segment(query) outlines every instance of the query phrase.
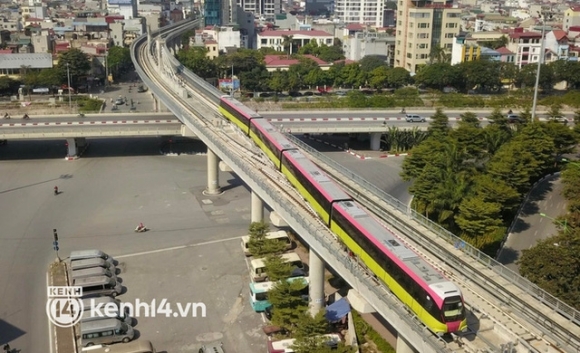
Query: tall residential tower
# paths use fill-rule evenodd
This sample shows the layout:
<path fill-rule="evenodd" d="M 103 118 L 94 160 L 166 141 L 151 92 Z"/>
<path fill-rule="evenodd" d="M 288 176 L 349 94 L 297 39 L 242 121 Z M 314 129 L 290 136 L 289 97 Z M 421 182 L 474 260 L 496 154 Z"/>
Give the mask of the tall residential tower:
<path fill-rule="evenodd" d="M 454 38 L 460 31 L 461 9 L 453 7 L 453 1 L 443 0 L 398 0 L 396 32 L 395 67 L 402 67 L 414 74 L 419 65 L 426 64 L 429 60 L 432 53 L 437 56 L 443 52 L 450 55 Z"/>

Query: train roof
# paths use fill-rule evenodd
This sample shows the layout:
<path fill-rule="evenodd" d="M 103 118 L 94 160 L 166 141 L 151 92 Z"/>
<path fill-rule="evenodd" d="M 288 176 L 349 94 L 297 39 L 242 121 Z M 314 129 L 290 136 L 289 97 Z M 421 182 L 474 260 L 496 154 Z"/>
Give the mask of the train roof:
<path fill-rule="evenodd" d="M 349 200 L 352 198 L 347 194 L 317 166 L 298 150 L 289 150 L 284 152 L 287 159 L 292 161 L 292 162 L 306 177 L 310 179 L 316 184 L 320 185 L 321 190 L 326 198 L 330 200 Z"/>
<path fill-rule="evenodd" d="M 435 269 L 416 253 L 410 249 L 397 237 L 389 230 L 384 227 L 365 210 L 358 206 L 355 202 L 350 201 L 347 201 L 336 204 L 338 210 L 358 223 L 366 236 L 372 238 L 407 266 L 408 270 L 421 279 L 431 288 L 435 291 L 443 293 L 452 286 L 459 292 L 454 284 L 448 281 L 440 272 Z M 437 291 L 433 288 L 442 288 L 443 291 Z"/>
<path fill-rule="evenodd" d="M 296 146 L 282 133 L 273 126 L 268 120 L 264 119 L 257 119 L 252 122 L 264 135 L 270 136 L 270 141 L 276 145 L 279 150 L 296 149 Z"/>
<path fill-rule="evenodd" d="M 234 98 L 227 96 L 222 96 L 221 99 L 222 102 L 225 103 L 245 116 L 246 118 L 251 119 L 257 118 L 261 118 L 263 117 L 256 112 L 246 106 Z"/>

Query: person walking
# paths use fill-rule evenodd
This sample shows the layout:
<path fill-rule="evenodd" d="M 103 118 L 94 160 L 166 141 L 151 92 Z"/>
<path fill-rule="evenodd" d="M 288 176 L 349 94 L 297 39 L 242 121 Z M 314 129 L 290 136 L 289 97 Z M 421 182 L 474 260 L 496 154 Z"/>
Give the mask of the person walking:
<path fill-rule="evenodd" d="M 7 352 L 11 352 L 11 349 L 9 344 L 5 344 L 3 348 L 4 351 Z"/>
<path fill-rule="evenodd" d="M 58 186 L 54 186 L 54 194 L 57 195 L 59 194 L 59 191 Z"/>

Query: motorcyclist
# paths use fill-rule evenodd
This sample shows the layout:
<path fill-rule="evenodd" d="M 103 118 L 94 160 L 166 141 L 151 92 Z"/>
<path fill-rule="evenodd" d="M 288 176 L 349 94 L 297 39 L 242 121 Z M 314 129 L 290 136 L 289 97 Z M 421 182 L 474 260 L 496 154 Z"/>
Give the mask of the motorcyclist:
<path fill-rule="evenodd" d="M 406 109 L 403 107 L 401 110 L 401 114 L 405 114 L 406 113 Z"/>
<path fill-rule="evenodd" d="M 6 119 L 10 119 L 10 115 L 7 113 L 5 113 L 4 118 Z"/>
<path fill-rule="evenodd" d="M 508 114 L 512 114 L 514 112 L 510 109 L 508 112 Z"/>
<path fill-rule="evenodd" d="M 28 114 L 24 114 L 23 119 L 29 119 L 29 118 Z"/>
<path fill-rule="evenodd" d="M 143 231 L 145 228 L 146 227 L 142 224 L 144 223 L 140 223 L 137 228 L 137 231 Z"/>
<path fill-rule="evenodd" d="M 54 194 L 57 195 L 58 195 L 59 192 L 58 187 L 58 186 L 54 186 Z"/>

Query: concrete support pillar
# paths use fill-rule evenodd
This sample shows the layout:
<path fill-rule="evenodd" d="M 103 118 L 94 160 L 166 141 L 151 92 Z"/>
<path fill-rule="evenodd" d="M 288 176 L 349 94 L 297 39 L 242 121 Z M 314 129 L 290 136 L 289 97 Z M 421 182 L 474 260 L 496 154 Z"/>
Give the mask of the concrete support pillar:
<path fill-rule="evenodd" d="M 370 149 L 374 151 L 378 151 L 380 148 L 380 141 L 382 134 L 383 133 L 376 133 L 376 132 L 370 134 Z"/>
<path fill-rule="evenodd" d="M 154 94 L 152 92 L 151 95 L 153 99 L 153 111 L 155 112 L 159 112 L 159 109 L 158 100 Z"/>
<path fill-rule="evenodd" d="M 68 147 L 67 157 L 76 157 L 77 155 L 77 147 L 76 140 L 73 138 L 68 138 L 66 139 L 67 143 L 67 149 Z"/>
<path fill-rule="evenodd" d="M 262 222 L 264 219 L 264 203 L 258 194 L 256 194 L 253 189 L 252 192 L 252 222 Z"/>
<path fill-rule="evenodd" d="M 397 337 L 397 341 L 396 352 L 399 353 L 415 353 L 415 351 L 413 348 L 403 337 L 399 336 Z"/>
<path fill-rule="evenodd" d="M 325 280 L 324 275 L 324 262 L 314 250 L 310 249 L 309 258 L 309 286 L 310 304 L 309 302 L 310 309 L 310 313 L 313 317 L 322 309 L 325 307 L 325 299 L 324 284 Z"/>
<path fill-rule="evenodd" d="M 219 184 L 219 159 L 217 155 L 213 151 L 208 148 L 207 153 L 207 187 L 205 193 L 211 195 L 220 194 L 221 190 Z"/>
<path fill-rule="evenodd" d="M 270 214 L 270 220 L 273 225 L 280 228 L 281 227 L 287 227 L 289 226 L 287 222 L 276 212 L 275 211 L 271 211 Z"/>

